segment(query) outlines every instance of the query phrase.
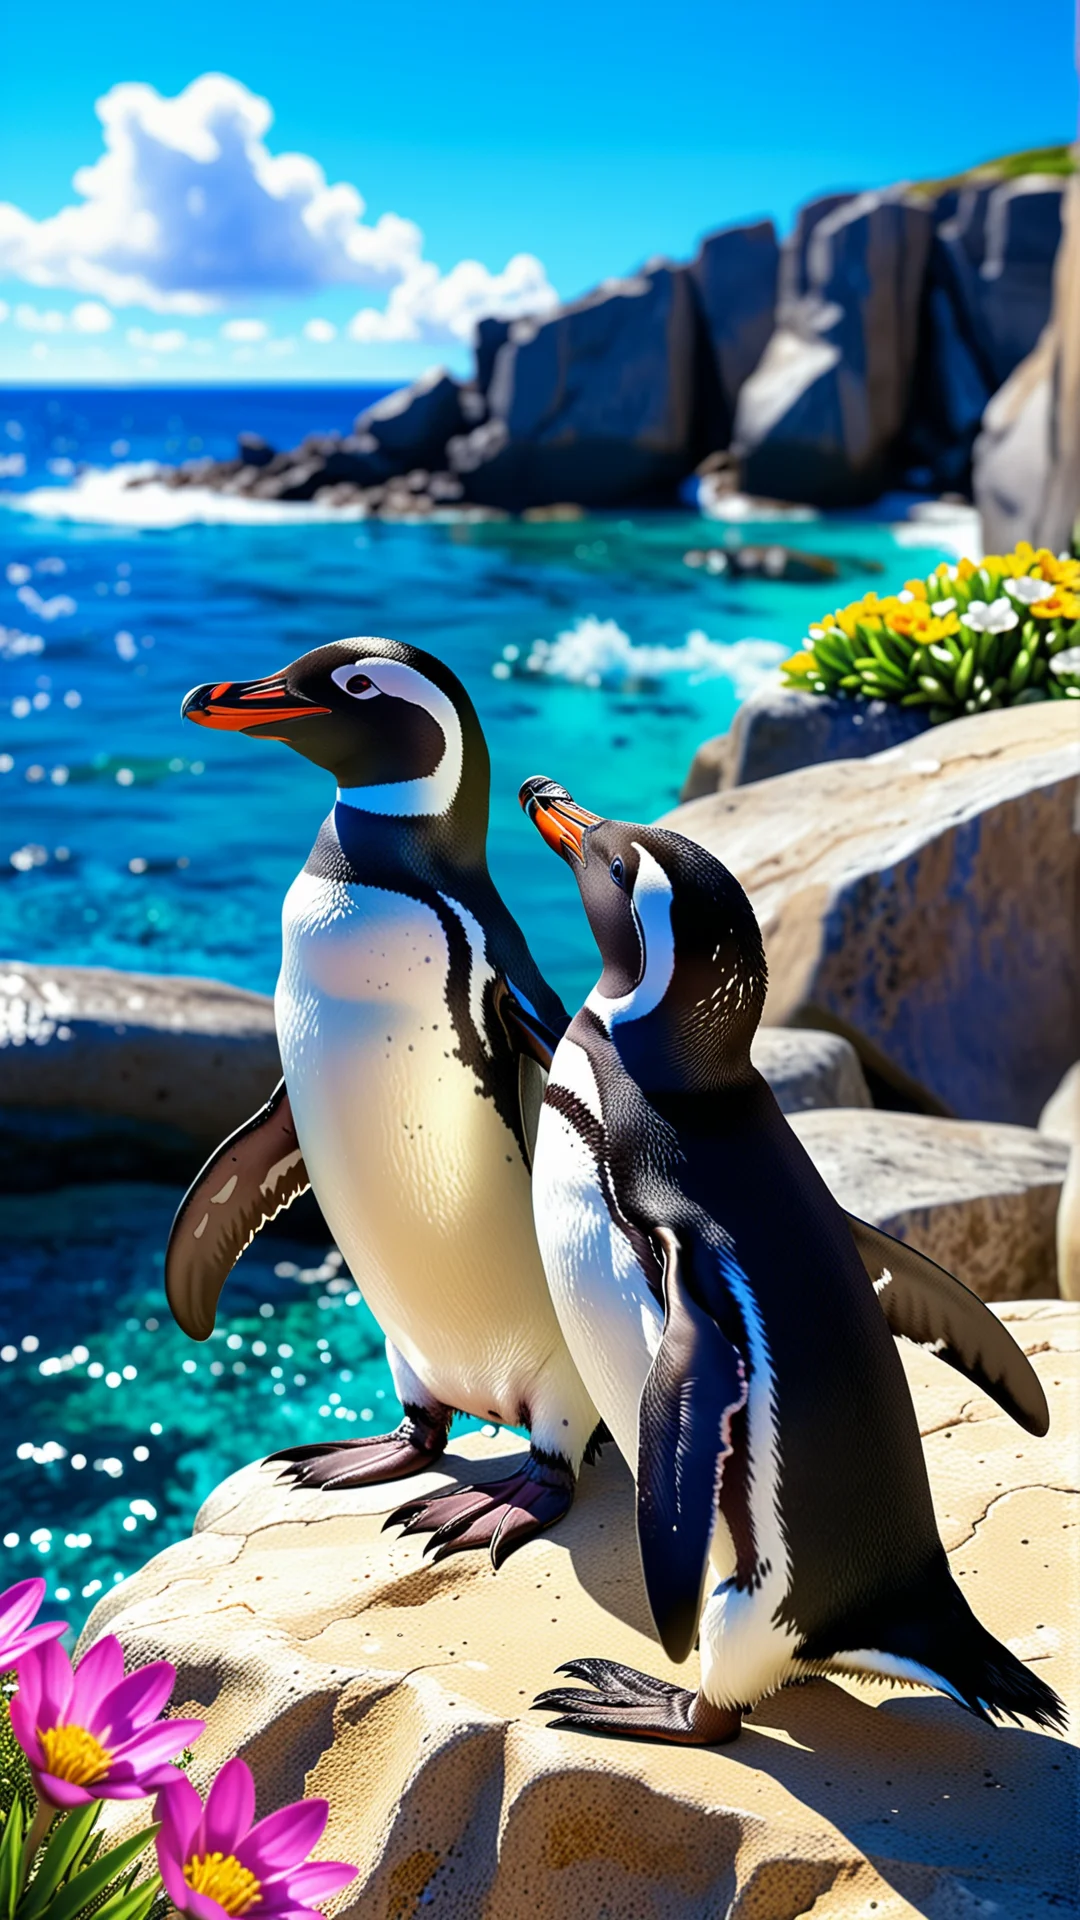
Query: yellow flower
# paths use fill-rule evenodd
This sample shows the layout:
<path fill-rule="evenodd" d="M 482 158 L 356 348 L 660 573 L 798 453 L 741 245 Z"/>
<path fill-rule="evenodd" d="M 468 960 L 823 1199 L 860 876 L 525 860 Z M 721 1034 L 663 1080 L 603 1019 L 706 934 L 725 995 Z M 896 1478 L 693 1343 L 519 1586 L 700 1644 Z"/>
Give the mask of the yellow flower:
<path fill-rule="evenodd" d="M 1039 567 L 1042 578 L 1074 592 L 1080 591 L 1080 560 L 1066 557 L 1060 559 L 1044 548 L 1038 555 Z"/>
<path fill-rule="evenodd" d="M 796 674 L 804 674 L 820 666 L 812 652 L 801 650 L 782 663 L 782 669 L 785 673 Z"/>
<path fill-rule="evenodd" d="M 923 580 L 913 578 L 905 582 L 905 590 L 912 595 L 914 599 L 925 603 L 928 599 L 926 584 Z"/>
<path fill-rule="evenodd" d="M 1072 621 L 1080 618 L 1080 595 L 1068 591 L 1060 586 L 1055 586 L 1054 593 L 1032 605 L 1028 610 L 1029 614 L 1037 618 L 1059 618 Z"/>

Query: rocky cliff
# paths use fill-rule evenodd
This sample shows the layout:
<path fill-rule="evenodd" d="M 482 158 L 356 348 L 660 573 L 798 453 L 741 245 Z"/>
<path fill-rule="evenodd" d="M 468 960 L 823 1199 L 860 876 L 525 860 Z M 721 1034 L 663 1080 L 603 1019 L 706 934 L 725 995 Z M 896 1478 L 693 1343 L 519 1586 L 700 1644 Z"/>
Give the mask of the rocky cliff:
<path fill-rule="evenodd" d="M 752 493 L 834 507 L 870 500 L 897 482 L 925 491 L 968 490 L 973 443 L 991 402 L 1036 345 L 1049 317 L 1063 193 L 1074 164 L 1065 148 L 980 167 L 954 180 L 819 197 L 803 207 L 782 247 L 769 221 L 728 228 L 708 236 L 688 266 L 661 259 L 535 319 L 484 320 L 477 330 L 474 377 L 461 383 L 439 369 L 364 412 L 349 435 L 315 435 L 284 452 L 244 435 L 234 461 L 193 461 L 155 476 L 170 486 L 196 484 L 266 499 L 308 501 L 401 519 L 446 512 L 517 512 L 565 502 L 591 507 L 671 502 L 697 469 L 728 450 L 732 471 Z"/>

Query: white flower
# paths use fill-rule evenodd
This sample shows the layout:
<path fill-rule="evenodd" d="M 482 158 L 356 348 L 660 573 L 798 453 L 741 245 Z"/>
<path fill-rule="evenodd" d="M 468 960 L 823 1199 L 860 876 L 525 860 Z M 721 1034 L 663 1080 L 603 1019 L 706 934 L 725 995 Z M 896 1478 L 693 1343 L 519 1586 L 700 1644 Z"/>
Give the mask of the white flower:
<path fill-rule="evenodd" d="M 914 594 L 909 589 L 903 589 L 897 596 L 898 601 L 902 603 L 908 603 L 914 600 Z"/>
<path fill-rule="evenodd" d="M 936 601 L 931 604 L 931 612 L 937 617 L 941 618 L 954 611 L 957 603 L 954 597 L 948 597 Z"/>
<path fill-rule="evenodd" d="M 1000 633 L 1011 630 L 1019 623 L 1019 617 L 1007 598 L 1002 596 L 989 603 L 982 600 L 973 600 L 961 618 L 963 624 L 978 632 Z"/>
<path fill-rule="evenodd" d="M 1080 646 L 1074 646 L 1063 651 L 1052 658 L 1050 662 L 1051 670 L 1057 675 L 1062 677 L 1080 674 Z"/>
<path fill-rule="evenodd" d="M 1003 584 L 1006 593 L 1028 605 L 1035 604 L 1050 596 L 1055 591 L 1053 584 L 1042 579 L 1030 576 L 1005 579 Z"/>

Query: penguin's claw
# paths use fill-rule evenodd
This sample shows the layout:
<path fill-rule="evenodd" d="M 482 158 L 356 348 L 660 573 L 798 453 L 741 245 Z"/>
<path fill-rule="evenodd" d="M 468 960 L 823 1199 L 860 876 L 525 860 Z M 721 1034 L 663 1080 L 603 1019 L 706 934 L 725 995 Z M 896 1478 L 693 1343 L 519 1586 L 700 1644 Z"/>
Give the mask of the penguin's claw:
<path fill-rule="evenodd" d="M 384 1526 L 401 1525 L 405 1534 L 431 1533 L 425 1551 L 437 1562 L 454 1553 L 488 1546 L 493 1566 L 497 1568 L 518 1546 L 555 1523 L 570 1508 L 574 1493 L 574 1478 L 568 1467 L 532 1458 L 522 1469 L 502 1479 L 456 1489 L 401 1505 L 387 1520 Z"/>
<path fill-rule="evenodd" d="M 358 1440 L 300 1444 L 269 1455 L 263 1464 L 282 1464 L 283 1470 L 278 1479 L 299 1486 L 338 1490 L 378 1484 L 415 1474 L 433 1466 L 445 1448 L 446 1436 L 433 1425 L 420 1427 L 408 1417 L 390 1434 L 366 1436 Z"/>
<path fill-rule="evenodd" d="M 566 1662 L 558 1671 L 591 1683 L 586 1687 L 551 1688 L 536 1696 L 534 1708 L 553 1710 L 560 1716 L 549 1724 L 555 1729 L 610 1734 L 698 1746 L 722 1744 L 735 1738 L 741 1728 L 740 1710 L 719 1708 L 696 1694 L 612 1661 L 590 1658 Z"/>

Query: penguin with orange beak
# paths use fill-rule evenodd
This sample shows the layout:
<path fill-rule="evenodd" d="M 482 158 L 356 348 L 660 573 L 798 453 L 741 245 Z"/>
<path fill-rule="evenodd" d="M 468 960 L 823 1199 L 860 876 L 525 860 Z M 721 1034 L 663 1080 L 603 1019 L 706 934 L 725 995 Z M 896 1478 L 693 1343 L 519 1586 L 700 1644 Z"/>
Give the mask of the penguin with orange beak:
<path fill-rule="evenodd" d="M 759 1698 L 792 1680 L 845 1670 L 937 1687 L 974 1713 L 1061 1727 L 1065 1713 L 1055 1693 L 981 1626 L 953 1578 L 936 1526 L 917 1421 L 892 1332 L 914 1336 L 977 1380 L 1031 1432 L 1046 1432 L 1049 1415 L 1036 1375 L 1001 1323 L 957 1281 L 841 1211 L 751 1061 L 750 1049 L 766 997 L 765 951 L 751 904 L 735 877 L 701 847 L 673 832 L 603 819 L 577 804 L 555 781 L 526 781 L 520 800 L 545 841 L 571 867 L 602 961 L 601 977 L 555 1049 L 539 1124 L 533 1174 L 534 1215 L 546 1273 L 565 1338 L 590 1395 L 637 1478 L 637 1537 L 653 1621 L 670 1660 L 684 1662 L 700 1636 L 700 1684 L 685 1689 L 596 1656 L 572 1660 L 562 1671 L 587 1685 L 551 1689 L 534 1704 L 559 1710 L 558 1726 L 702 1745 L 731 1740 Z"/>
<path fill-rule="evenodd" d="M 206 1339 L 228 1270 L 262 1224 L 310 1185 L 339 1247 L 386 1336 L 389 1365 L 405 1416 L 394 1433 L 300 1445 L 274 1456 L 298 1484 L 332 1490 L 402 1478 L 430 1468 L 444 1451 L 454 1410 L 530 1432 L 529 1457 L 507 1476 L 410 1503 L 393 1515 L 410 1531 L 427 1532 L 436 1555 L 485 1546 L 495 1562 L 565 1512 L 599 1420 L 562 1338 L 538 1253 L 531 1216 L 529 1160 L 545 1071 L 567 1017 L 489 876 L 486 857 L 490 763 L 479 719 L 458 677 L 432 655 L 391 640 L 361 637 L 322 647 L 262 680 L 201 686 L 187 696 L 182 711 L 193 724 L 283 743 L 327 771 L 336 784 L 336 801 L 283 906 L 283 958 L 274 1007 L 284 1078 L 266 1107 L 218 1149 L 178 1209 L 166 1256 L 166 1288 L 175 1318 L 193 1338 Z"/>

